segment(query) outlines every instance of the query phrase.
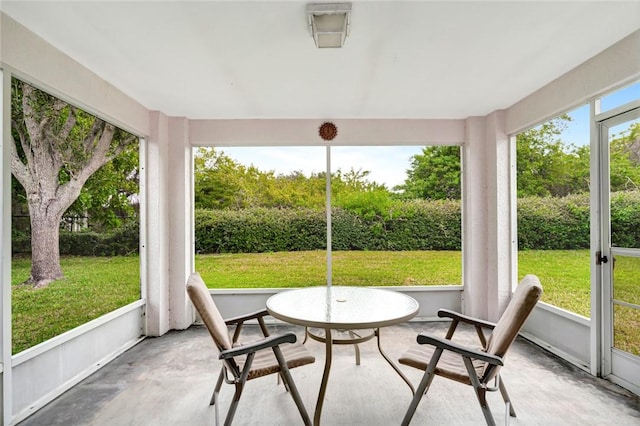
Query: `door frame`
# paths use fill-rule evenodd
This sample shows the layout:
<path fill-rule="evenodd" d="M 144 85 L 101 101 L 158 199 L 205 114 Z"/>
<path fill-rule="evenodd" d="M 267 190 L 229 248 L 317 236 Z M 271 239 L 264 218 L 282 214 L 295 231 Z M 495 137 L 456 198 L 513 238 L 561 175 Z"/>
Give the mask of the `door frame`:
<path fill-rule="evenodd" d="M 628 380 L 626 376 L 615 374 L 615 364 L 623 363 L 627 369 L 640 370 L 640 363 L 634 357 L 618 350 L 619 354 L 614 354 L 613 341 L 612 297 L 613 265 L 613 253 L 640 256 L 637 249 L 611 248 L 610 221 L 610 197 L 609 128 L 640 117 L 640 99 L 617 108 L 598 114 L 599 106 L 597 102 L 591 110 L 597 112 L 593 115 L 591 152 L 596 153 L 592 157 L 592 196 L 592 272 L 592 361 L 592 373 L 606 378 L 638 394 L 640 393 L 640 387 L 634 379 Z M 606 258 L 609 262 L 599 261 Z"/>

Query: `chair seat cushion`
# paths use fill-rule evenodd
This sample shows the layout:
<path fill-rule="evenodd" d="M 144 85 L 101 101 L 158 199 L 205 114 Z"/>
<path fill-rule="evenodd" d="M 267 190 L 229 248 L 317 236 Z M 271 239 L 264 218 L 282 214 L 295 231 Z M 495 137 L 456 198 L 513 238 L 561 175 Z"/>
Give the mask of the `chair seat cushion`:
<path fill-rule="evenodd" d="M 252 363 L 250 372 L 247 380 L 253 379 L 275 373 L 280 372 L 280 368 L 274 353 L 272 349 L 265 349 L 257 352 Z M 280 345 L 281 350 L 286 360 L 287 366 L 290 369 L 315 362 L 315 357 L 300 343 L 286 344 Z M 245 356 L 234 358 L 241 370 L 244 367 Z"/>
<path fill-rule="evenodd" d="M 458 354 L 444 350 L 435 369 L 435 374 L 469 385 L 471 384 L 462 356 Z M 406 365 L 423 370 L 426 370 L 433 354 L 435 349 L 433 346 L 421 345 L 410 349 L 401 357 L 399 358 L 399 362 Z M 482 375 L 485 363 L 482 361 L 473 361 L 474 368 L 479 377 Z"/>

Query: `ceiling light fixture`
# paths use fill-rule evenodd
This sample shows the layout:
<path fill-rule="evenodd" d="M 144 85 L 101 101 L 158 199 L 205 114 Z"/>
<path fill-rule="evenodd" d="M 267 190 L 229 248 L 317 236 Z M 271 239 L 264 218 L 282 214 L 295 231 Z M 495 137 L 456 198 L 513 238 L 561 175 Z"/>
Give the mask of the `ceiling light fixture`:
<path fill-rule="evenodd" d="M 332 3 L 320 4 L 307 4 L 308 23 L 317 48 L 338 48 L 342 47 L 349 32 L 350 25 L 351 3 Z"/>

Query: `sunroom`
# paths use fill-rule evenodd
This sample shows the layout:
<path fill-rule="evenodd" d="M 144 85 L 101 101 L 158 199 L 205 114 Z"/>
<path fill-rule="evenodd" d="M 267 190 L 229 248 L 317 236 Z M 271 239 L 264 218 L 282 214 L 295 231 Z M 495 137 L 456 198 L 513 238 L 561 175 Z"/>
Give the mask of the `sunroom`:
<path fill-rule="evenodd" d="M 440 307 L 493 321 L 498 320 L 523 272 L 544 276 L 545 262 L 538 262 L 539 270 L 519 270 L 517 137 L 564 114 L 580 122 L 582 143 L 590 149 L 587 206 L 588 247 L 583 265 L 588 312 L 576 312 L 542 299 L 523 329 L 522 336 L 594 376 L 601 377 L 640 396 L 640 335 L 620 346 L 616 333 L 640 313 L 638 269 L 640 245 L 622 244 L 611 230 L 610 142 L 638 127 L 640 120 L 640 1 L 511 2 L 359 1 L 350 3 L 339 48 L 322 48 L 305 2 L 57 1 L 28 2 L 4 1 L 0 4 L 0 64 L 2 75 L 3 185 L 1 358 L 2 424 L 17 424 L 146 338 L 188 328 L 198 319 L 184 288 L 188 277 L 196 268 L 194 209 L 194 155 L 200 147 L 253 150 L 299 148 L 320 157 L 321 171 L 330 176 L 344 148 L 383 153 L 390 147 L 458 146 L 461 160 L 460 281 L 451 285 L 401 285 L 392 288 L 415 298 L 421 307 L 414 321 L 431 321 Z M 139 299 L 24 351 L 14 353 L 12 342 L 12 266 L 11 91 L 18 79 L 135 135 L 139 139 L 140 203 Z M 261 309 L 278 288 L 210 289 L 225 317 Z M 330 248 L 326 257 L 326 285 L 332 285 L 332 255 Z M 331 217 L 327 218 L 327 247 L 331 248 Z M 620 292 L 619 282 L 632 290 Z"/>

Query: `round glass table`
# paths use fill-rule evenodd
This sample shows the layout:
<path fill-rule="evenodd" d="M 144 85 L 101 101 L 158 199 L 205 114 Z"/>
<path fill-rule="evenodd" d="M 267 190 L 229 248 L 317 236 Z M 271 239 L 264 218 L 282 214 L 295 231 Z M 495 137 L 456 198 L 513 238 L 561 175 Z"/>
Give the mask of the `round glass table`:
<path fill-rule="evenodd" d="M 333 340 L 331 330 L 343 330 L 348 331 L 366 329 L 374 329 L 373 334 L 368 338 L 377 337 L 378 350 L 384 358 L 408 385 L 413 393 L 415 388 L 397 366 L 382 350 L 380 342 L 380 328 L 405 322 L 412 318 L 418 313 L 419 305 L 417 301 L 408 295 L 391 290 L 377 289 L 364 287 L 324 286 L 283 291 L 270 297 L 266 304 L 268 312 L 275 318 L 293 324 L 325 330 L 323 336 L 313 335 L 314 340 L 324 340 L 326 350 L 325 365 L 314 416 L 314 425 L 319 425 L 322 408 L 331 365 Z M 354 338 L 354 340 L 341 340 L 340 344 L 359 342 L 366 340 Z"/>

